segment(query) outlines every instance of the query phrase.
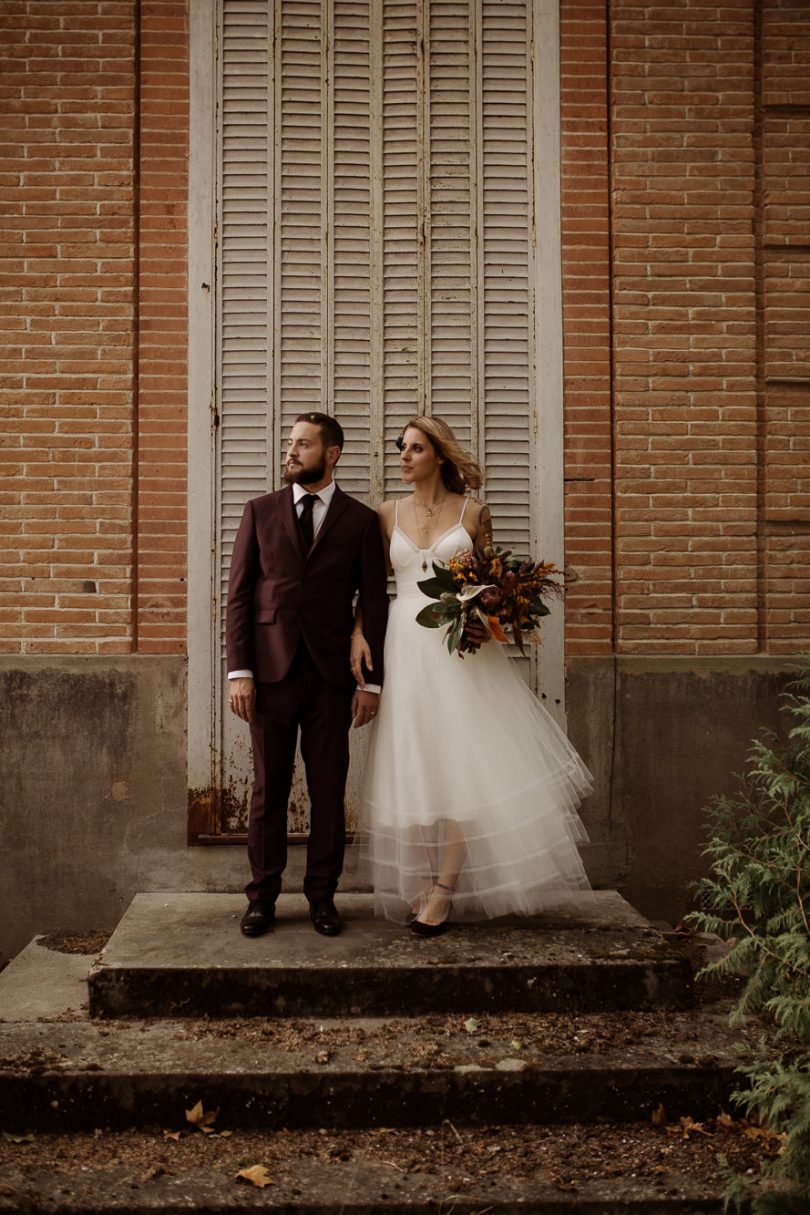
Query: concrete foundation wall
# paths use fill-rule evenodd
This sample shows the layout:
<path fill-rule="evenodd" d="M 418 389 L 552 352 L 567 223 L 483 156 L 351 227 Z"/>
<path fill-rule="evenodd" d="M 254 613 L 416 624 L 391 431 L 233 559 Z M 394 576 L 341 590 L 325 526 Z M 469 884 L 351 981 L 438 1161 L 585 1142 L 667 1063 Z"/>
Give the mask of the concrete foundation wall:
<path fill-rule="evenodd" d="M 185 659 L 172 657 L 60 658 L 8 656 L 0 659 L 0 847 L 4 861 L 0 878 L 0 955 L 10 957 L 37 932 L 112 928 L 136 891 L 236 891 L 245 884 L 246 864 L 242 846 L 187 847 L 186 714 Z M 592 840 L 584 856 L 594 884 L 617 887 L 644 915 L 675 921 L 689 905 L 688 884 L 701 872 L 702 808 L 712 794 L 732 788 L 753 737 L 763 728 L 780 725 L 778 694 L 789 675 L 789 662 L 773 659 L 627 658 L 576 658 L 568 666 L 569 733 L 594 773 L 596 790 L 582 810 Z M 288 889 L 300 882 L 303 849 L 292 848 Z"/>

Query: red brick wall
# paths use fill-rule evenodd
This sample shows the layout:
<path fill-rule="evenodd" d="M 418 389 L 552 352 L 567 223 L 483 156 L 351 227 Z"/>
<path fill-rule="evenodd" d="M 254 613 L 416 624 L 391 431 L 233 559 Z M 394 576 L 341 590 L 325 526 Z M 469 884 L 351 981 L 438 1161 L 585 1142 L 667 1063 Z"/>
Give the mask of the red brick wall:
<path fill-rule="evenodd" d="M 810 237 L 810 84 L 810 3 L 806 0 L 673 1 L 657 5 L 621 0 L 561 0 L 563 253 L 566 419 L 566 524 L 568 559 L 579 577 L 568 594 L 568 653 L 600 653 L 606 647 L 611 540 L 614 644 L 618 652 L 701 654 L 795 653 L 807 648 L 810 631 Z M 605 481 L 612 437 L 615 492 Z"/>
<path fill-rule="evenodd" d="M 702 0 L 672 0 L 657 6 L 614 0 L 611 5 L 614 304 L 614 397 L 617 650 L 652 653 L 741 654 L 757 651 L 757 432 L 754 213 L 754 17 L 752 0 L 723 5 Z"/>
<path fill-rule="evenodd" d="M 2 226 L 0 369 L 3 411 L 2 519 L 3 551 L 0 567 L 0 645 L 4 651 L 52 653 L 125 652 L 131 648 L 132 535 L 133 181 L 133 121 L 135 105 L 134 4 L 120 0 L 101 3 L 44 3 L 33 1 L 0 5 L 0 222 Z"/>
<path fill-rule="evenodd" d="M 604 0 L 561 0 L 561 163 L 563 275 L 565 446 L 565 518 L 567 567 L 577 575 L 566 593 L 566 641 L 568 654 L 610 654 L 613 644 L 611 438 L 610 283 L 608 140 L 608 82 L 607 15 Z"/>
<path fill-rule="evenodd" d="M 139 338 L 138 350 L 137 623 L 138 650 L 151 653 L 173 653 L 185 650 L 187 531 L 187 280 L 188 28 L 185 0 L 146 0 L 141 4 L 139 257 L 138 262 Z"/>
<path fill-rule="evenodd" d="M 0 338 L 3 422 L 2 557 L 0 564 L 0 646 L 5 652 L 68 653 L 182 652 L 185 646 L 186 456 L 186 283 L 187 29 L 184 3 L 142 3 L 138 59 L 137 6 L 128 0 L 74 3 L 6 0 L 0 6 L 0 211 L 4 310 Z"/>
<path fill-rule="evenodd" d="M 810 119 L 810 5 L 807 0 L 669 1 L 656 6 L 625 0 L 561 0 L 563 268 L 566 436 L 566 521 L 568 561 L 578 577 L 568 594 L 568 651 L 573 655 L 619 652 L 703 654 L 792 653 L 807 647 L 810 630 L 810 495 L 806 472 L 810 438 Z M 0 647 L 7 652 L 182 652 L 185 646 L 188 39 L 186 3 L 172 0 L 0 1 L 0 210 L 4 311 L 0 336 L 4 471 L 0 502 Z"/>
<path fill-rule="evenodd" d="M 760 539 L 764 581 L 761 600 L 763 647 L 773 653 L 794 653 L 807 648 L 810 628 L 810 292 L 810 3 L 805 0 L 767 0 L 763 7 L 760 35 L 761 76 L 757 136 L 759 173 L 758 216 L 760 391 L 761 459 L 762 463 Z"/>

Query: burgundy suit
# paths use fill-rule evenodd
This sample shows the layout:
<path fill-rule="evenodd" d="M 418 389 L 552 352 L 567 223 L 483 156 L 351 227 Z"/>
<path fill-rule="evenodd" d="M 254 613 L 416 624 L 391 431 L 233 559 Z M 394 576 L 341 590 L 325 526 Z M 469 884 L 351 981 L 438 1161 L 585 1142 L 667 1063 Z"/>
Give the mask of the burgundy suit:
<path fill-rule="evenodd" d="M 388 606 L 385 563 L 376 513 L 337 488 L 308 554 L 298 525 L 291 487 L 247 502 L 233 549 L 228 598 L 226 636 L 228 670 L 252 669 L 258 694 L 251 729 L 254 776 L 247 845 L 253 878 L 246 888 L 248 899 L 276 899 L 286 861 L 286 818 L 299 728 L 311 807 L 311 817 L 304 890 L 310 900 L 333 895 L 342 868 L 345 837 L 343 798 L 349 761 L 348 735 L 355 684 L 349 668 L 350 637 L 354 621 L 353 600 L 356 593 L 372 655 L 373 672 L 366 672 L 371 683 L 383 683 L 383 646 Z"/>

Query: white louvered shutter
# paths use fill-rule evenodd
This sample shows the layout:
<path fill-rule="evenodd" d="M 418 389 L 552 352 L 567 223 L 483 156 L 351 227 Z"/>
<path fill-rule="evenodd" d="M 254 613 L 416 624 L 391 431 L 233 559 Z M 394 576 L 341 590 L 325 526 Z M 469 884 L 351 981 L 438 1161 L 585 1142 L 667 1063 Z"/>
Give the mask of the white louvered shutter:
<path fill-rule="evenodd" d="M 497 541 L 523 555 L 532 547 L 533 296 L 530 291 L 531 165 L 530 31 L 527 4 L 484 0 L 221 0 L 218 356 L 219 468 L 217 543 L 222 604 L 231 548 L 244 500 L 279 485 L 286 438 L 295 416 L 308 409 L 335 413 L 347 434 L 337 478 L 345 490 L 373 504 L 401 491 L 395 438 L 408 418 L 423 411 L 443 417 L 483 462 Z M 245 803 L 246 757 L 224 715 L 220 729 L 224 786 L 234 789 L 234 804 Z"/>
<path fill-rule="evenodd" d="M 218 357 L 218 504 L 221 601 L 224 605 L 231 548 L 246 499 L 265 493 L 273 455 L 268 414 L 270 291 L 268 271 L 268 241 L 270 218 L 268 123 L 269 105 L 267 4 L 232 0 L 224 8 L 221 38 L 222 54 L 220 111 L 221 171 L 219 186 Z"/>

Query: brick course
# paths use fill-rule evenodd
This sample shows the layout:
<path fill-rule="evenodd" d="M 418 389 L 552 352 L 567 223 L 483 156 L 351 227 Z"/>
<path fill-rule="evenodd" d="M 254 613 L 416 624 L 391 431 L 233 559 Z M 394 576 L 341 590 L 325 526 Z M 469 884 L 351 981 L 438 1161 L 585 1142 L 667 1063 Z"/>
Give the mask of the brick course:
<path fill-rule="evenodd" d="M 754 5 L 678 0 L 657 7 L 617 0 L 611 5 L 614 348 L 616 635 L 619 652 L 745 654 L 758 650 L 757 435 L 754 210 Z"/>
<path fill-rule="evenodd" d="M 760 373 L 758 383 L 760 407 L 760 547 L 762 572 L 761 621 L 762 646 L 772 653 L 795 653 L 806 648 L 810 627 L 810 496 L 807 461 L 810 454 L 810 199 L 810 122 L 806 113 L 810 100 L 810 6 L 802 0 L 768 0 L 762 11 L 760 34 L 762 71 L 757 142 L 761 208 L 758 216 Z"/>
<path fill-rule="evenodd" d="M 133 181 L 133 121 L 135 105 L 135 5 L 121 0 L 100 3 L 4 3 L 0 9 L 0 206 L 3 319 L 0 340 L 3 421 L 2 558 L 0 565 L 0 646 L 5 652 L 118 653 L 131 649 L 132 539 Z"/>
<path fill-rule="evenodd" d="M 4 418 L 0 646 L 6 652 L 103 653 L 184 651 L 185 643 L 186 465 L 186 163 L 188 140 L 187 27 L 184 3 L 33 3 L 0 4 L 0 96 L 3 130 L 0 167 L 4 320 L 0 343 Z"/>
<path fill-rule="evenodd" d="M 188 29 L 185 1 L 149 0 L 141 5 L 139 258 L 138 262 L 139 334 L 138 350 L 137 631 L 139 652 L 176 653 L 185 650 L 187 533 L 187 267 Z"/>
<path fill-rule="evenodd" d="M 566 563 L 577 579 L 569 584 L 566 597 L 566 643 L 569 654 L 611 653 L 613 642 L 610 308 L 609 186 L 608 167 L 608 27 L 605 0 L 562 0 L 560 13 L 561 99 L 561 209 L 563 269 Z"/>

